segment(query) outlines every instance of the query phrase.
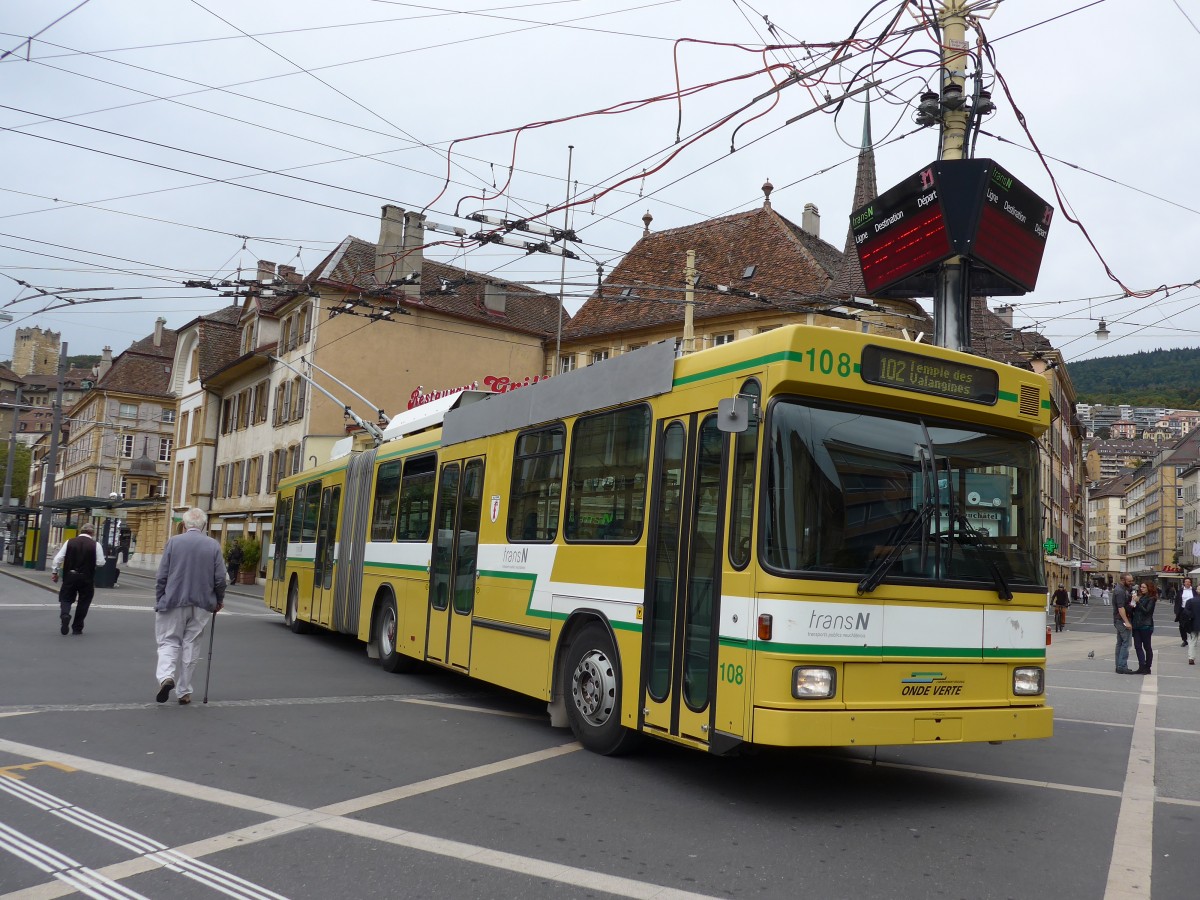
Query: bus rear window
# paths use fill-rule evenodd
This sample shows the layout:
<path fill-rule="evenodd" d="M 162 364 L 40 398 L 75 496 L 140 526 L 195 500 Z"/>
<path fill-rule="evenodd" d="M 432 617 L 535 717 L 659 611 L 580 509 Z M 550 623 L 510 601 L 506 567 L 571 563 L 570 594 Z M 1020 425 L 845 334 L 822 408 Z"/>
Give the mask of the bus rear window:
<path fill-rule="evenodd" d="M 635 542 L 641 537 L 644 517 L 651 424 L 650 409 L 643 404 L 581 419 L 574 426 L 564 534 L 567 540 L 585 542 Z"/>

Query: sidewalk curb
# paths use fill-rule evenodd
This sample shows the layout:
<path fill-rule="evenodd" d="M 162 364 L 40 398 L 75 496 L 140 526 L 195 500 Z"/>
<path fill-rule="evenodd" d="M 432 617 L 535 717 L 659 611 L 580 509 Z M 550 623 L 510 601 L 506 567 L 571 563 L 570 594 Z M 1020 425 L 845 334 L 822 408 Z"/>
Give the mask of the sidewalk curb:
<path fill-rule="evenodd" d="M 5 566 L 0 566 L 0 574 L 56 594 L 58 593 L 58 586 L 48 580 L 48 576 L 44 573 L 37 570 L 18 569 L 14 570 Z M 225 593 L 240 597 L 262 601 L 263 595 L 232 589 L 236 586 L 229 585 Z M 141 577 L 153 582 L 155 578 L 154 574 L 127 573 L 122 569 L 123 574 L 127 574 L 131 577 Z M 99 588 L 97 596 L 102 598 L 103 592 L 108 588 Z M 118 584 L 113 588 L 122 586 Z"/>

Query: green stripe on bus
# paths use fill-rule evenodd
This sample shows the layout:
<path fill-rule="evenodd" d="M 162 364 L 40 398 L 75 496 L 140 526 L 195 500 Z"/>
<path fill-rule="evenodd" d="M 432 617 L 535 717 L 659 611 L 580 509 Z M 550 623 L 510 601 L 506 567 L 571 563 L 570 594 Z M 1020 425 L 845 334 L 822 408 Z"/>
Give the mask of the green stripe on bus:
<path fill-rule="evenodd" d="M 486 577 L 528 582 L 529 594 L 526 603 L 525 616 L 554 621 L 565 621 L 571 613 L 557 613 L 545 610 L 537 610 L 532 607 L 533 598 L 537 580 L 536 574 L 513 572 L 498 570 L 480 570 L 477 574 L 481 577 Z M 622 630 L 639 632 L 643 629 L 640 623 L 631 623 L 608 619 L 609 623 L 614 630 Z"/>
<path fill-rule="evenodd" d="M 430 567 L 411 564 L 407 564 L 376 562 L 368 562 L 364 564 L 364 569 L 381 569 L 395 571 L 407 571 L 419 573 L 428 573 Z"/>
<path fill-rule="evenodd" d="M 441 445 L 441 441 L 439 440 L 405 449 L 377 457 L 376 462 L 380 462 L 390 460 L 399 457 L 412 455 L 432 449 L 438 449 Z"/>
<path fill-rule="evenodd" d="M 1051 401 L 1048 399 L 1041 401 L 1042 408 L 1047 409 L 1051 409 Z"/>
<path fill-rule="evenodd" d="M 742 641 L 731 638 L 720 638 L 720 646 L 732 649 L 752 650 L 756 652 L 769 652 L 807 657 L 866 657 L 936 659 L 934 658 L 970 659 L 974 658 L 994 660 L 1007 659 L 1040 659 L 1045 657 L 1044 648 L 1020 649 L 942 647 L 913 647 L 891 646 L 876 647 L 796 644 L 788 644 L 754 640 Z"/>
<path fill-rule="evenodd" d="M 798 362 L 803 360 L 803 354 L 790 351 L 782 351 L 775 353 L 745 360 L 675 379 L 673 383 L 674 387 L 731 374 L 743 369 L 756 367 L 782 361 L 789 361 Z"/>
<path fill-rule="evenodd" d="M 1011 402 L 1017 402 L 1019 398 L 1017 394 L 1005 391 L 998 391 L 998 399 Z"/>

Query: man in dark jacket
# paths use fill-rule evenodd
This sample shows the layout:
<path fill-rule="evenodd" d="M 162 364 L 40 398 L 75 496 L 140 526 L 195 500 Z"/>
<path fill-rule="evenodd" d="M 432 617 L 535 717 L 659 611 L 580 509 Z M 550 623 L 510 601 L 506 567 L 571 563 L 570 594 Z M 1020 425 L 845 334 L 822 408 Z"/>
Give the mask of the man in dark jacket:
<path fill-rule="evenodd" d="M 60 613 L 60 633 L 65 636 L 70 631 L 77 636 L 82 633 L 85 619 L 94 595 L 95 572 L 98 566 L 103 566 L 105 561 L 102 547 L 94 539 L 94 528 L 89 522 L 79 526 L 79 533 L 61 546 L 52 561 L 52 581 L 58 583 L 62 572 L 59 591 Z M 75 604 L 74 622 L 71 621 L 71 606 Z"/>
<path fill-rule="evenodd" d="M 1132 574 L 1124 573 L 1114 591 L 1112 596 L 1113 618 L 1116 636 L 1115 670 L 1117 674 L 1135 674 L 1128 666 L 1129 651 L 1132 639 L 1132 626 L 1128 613 L 1128 606 L 1131 596 L 1130 592 L 1133 584 Z"/>
<path fill-rule="evenodd" d="M 190 704 L 192 675 L 197 660 L 196 645 L 211 615 L 222 608 L 226 584 L 225 568 L 220 545 L 204 533 L 208 515 L 202 510 L 194 507 L 183 514 L 182 521 L 187 531 L 170 539 L 166 545 L 157 574 L 155 631 L 158 648 L 156 676 L 159 684 L 156 702 L 166 702 L 171 690 L 175 688 L 180 706 Z"/>

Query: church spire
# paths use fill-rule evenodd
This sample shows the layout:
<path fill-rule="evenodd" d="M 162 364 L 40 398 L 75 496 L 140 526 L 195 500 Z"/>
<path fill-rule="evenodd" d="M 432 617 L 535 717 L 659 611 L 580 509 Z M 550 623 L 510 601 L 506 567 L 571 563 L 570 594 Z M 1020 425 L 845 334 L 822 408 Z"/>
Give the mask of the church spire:
<path fill-rule="evenodd" d="M 872 138 L 869 98 L 864 109 L 863 131 L 852 204 L 850 208 L 851 212 L 865 206 L 879 195 Z M 847 237 L 841 265 L 838 272 L 824 292 L 825 296 L 841 300 L 868 296 L 862 274 L 852 228 L 848 225 Z M 915 300 L 894 298 L 885 300 L 876 299 L 877 304 L 892 313 L 928 321 L 925 312 Z"/>

